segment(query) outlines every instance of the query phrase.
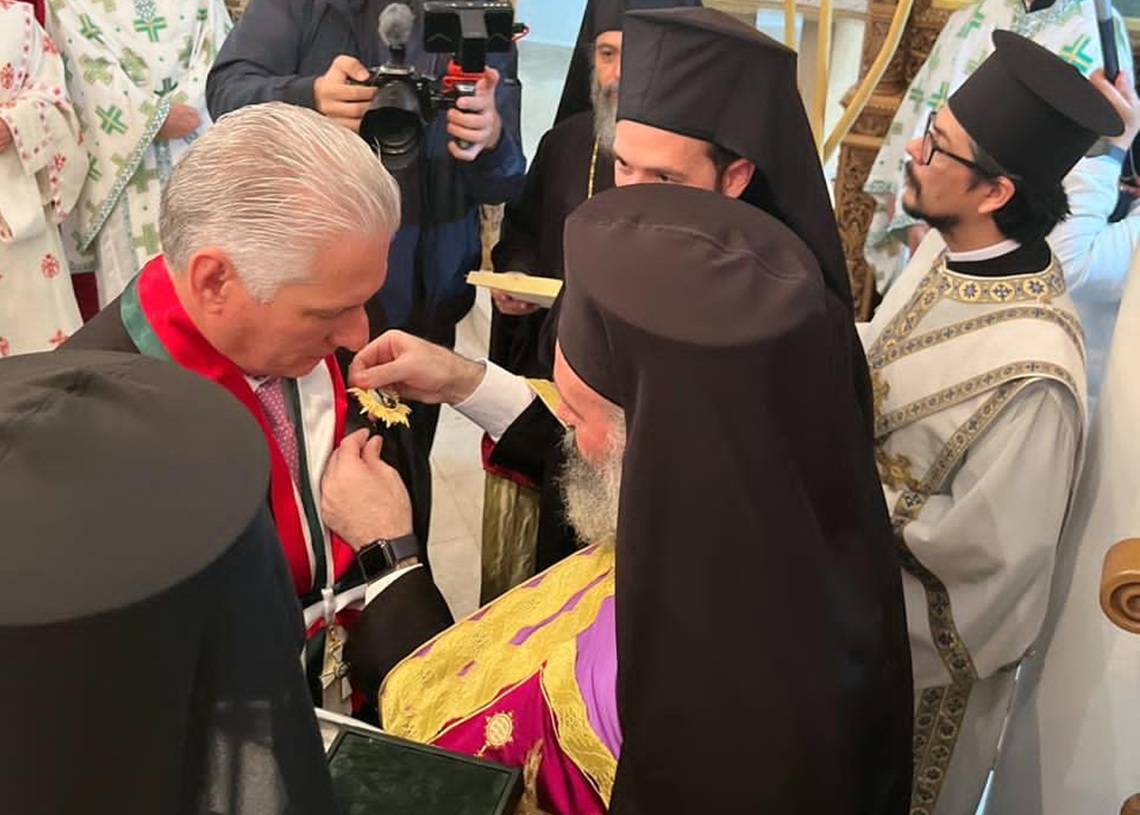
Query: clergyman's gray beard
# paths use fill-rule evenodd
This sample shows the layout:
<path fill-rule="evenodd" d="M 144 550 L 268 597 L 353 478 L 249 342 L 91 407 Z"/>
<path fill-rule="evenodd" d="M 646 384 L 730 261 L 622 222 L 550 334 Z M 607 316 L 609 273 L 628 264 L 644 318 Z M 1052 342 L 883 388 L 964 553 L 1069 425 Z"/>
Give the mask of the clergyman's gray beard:
<path fill-rule="evenodd" d="M 587 544 L 602 542 L 616 533 L 622 473 L 622 459 L 624 451 L 624 424 L 619 424 L 615 430 L 615 439 L 603 462 L 595 464 L 587 460 L 578 450 L 572 429 L 566 432 L 563 443 L 566 460 L 560 479 L 567 519 L 581 541 Z"/>
<path fill-rule="evenodd" d="M 603 88 L 595 78 L 592 83 L 591 97 L 594 115 L 594 131 L 600 147 L 607 152 L 612 152 L 613 145 L 616 132 L 618 96 L 618 83 L 614 84 L 608 88 Z"/>

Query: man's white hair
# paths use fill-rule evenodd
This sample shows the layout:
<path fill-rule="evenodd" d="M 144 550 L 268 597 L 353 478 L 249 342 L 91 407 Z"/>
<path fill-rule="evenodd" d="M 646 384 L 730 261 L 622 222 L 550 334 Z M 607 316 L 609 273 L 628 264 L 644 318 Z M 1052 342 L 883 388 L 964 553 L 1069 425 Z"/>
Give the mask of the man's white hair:
<path fill-rule="evenodd" d="M 317 254 L 345 236 L 392 236 L 400 223 L 400 192 L 397 184 L 365 142 L 357 135 L 312 110 L 278 101 L 243 108 L 220 118 L 182 157 L 163 191 L 160 215 L 161 241 L 169 268 L 176 273 L 186 272 L 192 253 L 211 245 L 225 251 L 252 296 L 267 303 L 282 285 L 308 279 Z"/>

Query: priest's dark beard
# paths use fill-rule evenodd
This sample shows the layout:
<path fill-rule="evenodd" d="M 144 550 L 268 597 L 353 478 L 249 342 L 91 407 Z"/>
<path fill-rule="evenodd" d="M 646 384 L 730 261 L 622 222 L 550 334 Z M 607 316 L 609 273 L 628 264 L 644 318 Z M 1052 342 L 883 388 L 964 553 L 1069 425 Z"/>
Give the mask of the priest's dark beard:
<path fill-rule="evenodd" d="M 617 118 L 618 86 L 617 82 L 606 88 L 602 87 L 594 74 L 591 81 L 591 98 L 594 114 L 594 131 L 600 147 L 607 152 L 612 152 L 616 129 Z"/>
<path fill-rule="evenodd" d="M 616 533 L 622 473 L 622 462 L 625 446 L 625 427 L 623 418 L 615 423 L 610 445 L 602 462 L 595 464 L 586 459 L 578 450 L 573 429 L 566 430 L 563 442 L 566 461 L 559 480 L 566 509 L 567 519 L 582 542 L 589 544 L 602 542 Z"/>
<path fill-rule="evenodd" d="M 902 199 L 902 208 L 907 215 L 925 222 L 929 227 L 942 233 L 952 232 L 959 222 L 958 217 L 953 215 L 939 216 L 931 215 L 923 211 L 917 204 L 921 194 L 921 186 L 913 175 L 911 164 L 908 162 L 905 166 L 905 171 L 907 186 L 913 191 L 916 206 L 908 206 L 905 195 Z"/>

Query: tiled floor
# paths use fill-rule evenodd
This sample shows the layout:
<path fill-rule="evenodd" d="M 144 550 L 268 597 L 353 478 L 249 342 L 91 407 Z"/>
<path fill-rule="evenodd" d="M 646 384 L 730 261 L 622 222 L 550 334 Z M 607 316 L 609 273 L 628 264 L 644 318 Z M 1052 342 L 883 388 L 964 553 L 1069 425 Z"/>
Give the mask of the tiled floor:
<path fill-rule="evenodd" d="M 433 484 L 433 504 L 429 554 L 437 582 L 457 617 L 473 611 L 478 606 L 480 570 L 479 566 L 483 499 L 483 473 L 480 461 L 481 430 L 456 412 L 444 406 L 432 454 Z M 520 76 L 523 86 L 523 135 L 525 155 L 532 157 L 538 141 L 551 124 L 560 96 L 571 49 L 523 41 L 520 45 Z M 490 301 L 486 291 L 480 291 L 476 306 L 457 329 L 456 351 L 471 358 L 485 357 L 489 337 Z"/>

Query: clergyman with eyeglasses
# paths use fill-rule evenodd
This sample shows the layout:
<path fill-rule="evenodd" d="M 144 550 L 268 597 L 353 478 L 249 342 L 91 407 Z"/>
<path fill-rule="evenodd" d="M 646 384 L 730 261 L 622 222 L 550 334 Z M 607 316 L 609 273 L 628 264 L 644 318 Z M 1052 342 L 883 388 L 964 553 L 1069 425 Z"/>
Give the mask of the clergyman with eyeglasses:
<path fill-rule="evenodd" d="M 1080 322 L 1046 237 L 1070 209 L 1061 180 L 1099 137 L 1122 134 L 1123 120 L 1096 87 L 1059 58 L 1025 38 L 1001 30 L 993 35 L 996 49 L 907 147 L 905 210 L 932 228 L 868 325 L 860 326 L 874 386 L 876 457 L 900 552 L 915 684 L 916 763 L 912 807 L 940 815 L 974 815 L 996 755 L 1018 668 L 1042 630 L 1061 530 L 1082 458 L 1087 399 L 1085 353 Z"/>

